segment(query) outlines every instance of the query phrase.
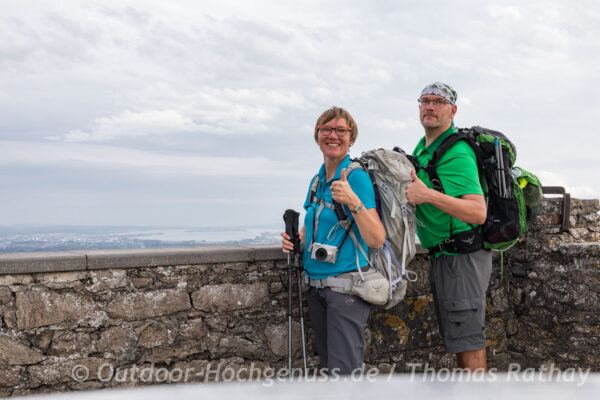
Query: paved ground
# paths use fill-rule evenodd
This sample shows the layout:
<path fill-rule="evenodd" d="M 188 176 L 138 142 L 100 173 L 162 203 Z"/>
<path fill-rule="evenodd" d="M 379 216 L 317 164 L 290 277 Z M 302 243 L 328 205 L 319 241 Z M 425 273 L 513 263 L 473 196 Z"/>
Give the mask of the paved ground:
<path fill-rule="evenodd" d="M 586 376 L 579 371 L 572 373 L 566 373 L 551 380 L 537 373 L 525 374 L 493 374 L 484 379 L 480 376 L 463 377 L 440 374 L 436 377 L 420 375 L 405 375 L 372 379 L 342 380 L 323 382 L 274 382 L 217 383 L 174 385 L 161 385 L 130 389 L 114 389 L 86 392 L 77 392 L 38 396 L 28 396 L 27 399 L 38 399 L 51 400 L 55 398 L 93 400 L 91 399 L 114 400 L 120 399 L 135 400 L 176 400 L 195 399 L 206 400 L 217 399 L 221 400 L 238 399 L 248 400 L 305 399 L 381 400 L 385 399 L 402 400 L 406 399 L 415 400 L 437 399 L 452 400 L 476 399 L 489 400 L 496 399 L 509 400 L 541 398 L 547 400 L 596 399 L 600 390 L 600 374 Z"/>

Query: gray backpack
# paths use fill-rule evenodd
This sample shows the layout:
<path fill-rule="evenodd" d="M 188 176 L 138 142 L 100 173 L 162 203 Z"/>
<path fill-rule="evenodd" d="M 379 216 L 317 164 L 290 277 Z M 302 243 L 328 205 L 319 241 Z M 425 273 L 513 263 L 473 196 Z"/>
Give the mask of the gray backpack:
<path fill-rule="evenodd" d="M 364 152 L 359 158 L 353 160 L 346 170 L 347 177 L 356 169 L 361 169 L 367 172 L 372 180 L 376 199 L 377 210 L 386 232 L 386 240 L 384 246 L 379 249 L 369 248 L 369 255 L 363 254 L 368 259 L 370 265 L 390 284 L 384 286 L 388 294 L 378 298 L 383 300 L 373 301 L 362 296 L 361 291 L 369 291 L 369 298 L 373 297 L 373 285 L 377 279 L 360 273 L 360 269 L 357 264 L 358 273 L 351 273 L 354 281 L 350 288 L 345 284 L 345 289 L 353 292 L 375 304 L 382 305 L 389 309 L 397 304 L 406 296 L 407 281 L 417 281 L 417 274 L 406 269 L 407 264 L 413 259 L 416 253 L 415 240 L 415 206 L 408 204 L 406 196 L 406 187 L 408 183 L 412 182 L 411 173 L 413 166 L 404 153 L 385 149 L 375 149 Z M 341 206 L 336 212 L 340 225 L 349 231 L 357 249 L 364 252 L 355 236 L 349 228 L 351 223 Z M 313 198 L 319 183 L 318 175 L 313 181 L 311 189 L 311 198 Z M 331 286 L 343 286 L 342 280 L 331 278 Z M 370 285 L 364 280 L 375 279 Z M 333 205 L 325 204 L 326 208 Z M 344 214 L 340 216 L 339 209 Z"/>

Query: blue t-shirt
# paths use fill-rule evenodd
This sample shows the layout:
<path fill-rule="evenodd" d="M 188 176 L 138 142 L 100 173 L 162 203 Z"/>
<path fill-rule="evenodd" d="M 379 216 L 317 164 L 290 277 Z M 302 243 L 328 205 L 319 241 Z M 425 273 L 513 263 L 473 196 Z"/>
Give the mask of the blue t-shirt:
<path fill-rule="evenodd" d="M 310 188 L 315 178 L 314 177 L 309 186 L 309 190 L 304 205 L 305 210 L 306 244 L 303 257 L 304 268 L 311 279 L 321 279 L 351 271 L 356 270 L 356 255 L 358 250 L 359 266 L 364 267 L 368 262 L 358 249 L 349 235 L 338 252 L 337 260 L 335 264 L 319 261 L 311 258 L 311 254 L 308 250 L 312 242 L 313 234 L 313 221 L 319 205 L 314 201 L 310 204 Z M 331 230 L 338 221 L 334 211 L 324 207 L 319 218 L 318 228 L 315 237 L 315 242 L 335 246 L 339 246 L 345 236 L 345 229 L 338 226 L 336 230 Z M 362 202 L 365 209 L 375 208 L 375 196 L 371 179 L 365 171 L 356 168 L 347 178 L 352 189 Z M 323 164 L 318 174 L 320 182 L 315 198 L 320 198 L 331 204 L 333 203 L 331 192 L 331 182 L 341 179 L 341 171 L 351 163 L 349 154 L 339 165 L 333 178 L 326 182 L 326 174 L 325 165 Z M 366 255 L 368 248 L 361 236 L 355 222 L 352 228 Z M 355 221 L 348 207 L 344 205 L 345 210 L 351 221 Z"/>

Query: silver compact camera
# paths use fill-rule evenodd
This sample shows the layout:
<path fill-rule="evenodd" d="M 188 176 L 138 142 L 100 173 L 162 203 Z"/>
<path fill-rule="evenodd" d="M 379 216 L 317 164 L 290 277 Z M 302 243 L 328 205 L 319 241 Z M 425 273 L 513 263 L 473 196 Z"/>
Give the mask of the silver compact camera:
<path fill-rule="evenodd" d="M 322 262 L 335 263 L 337 258 L 338 249 L 334 246 L 317 243 L 313 243 L 312 247 L 311 258 Z"/>

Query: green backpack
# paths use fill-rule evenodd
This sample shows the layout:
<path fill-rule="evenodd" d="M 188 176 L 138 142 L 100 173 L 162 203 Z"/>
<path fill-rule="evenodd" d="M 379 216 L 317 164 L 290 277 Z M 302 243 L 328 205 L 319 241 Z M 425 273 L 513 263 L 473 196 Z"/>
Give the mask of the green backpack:
<path fill-rule="evenodd" d="M 482 187 L 487 204 L 487 216 L 484 224 L 466 234 L 458 234 L 446 239 L 444 249 L 458 249 L 457 253 L 473 251 L 468 245 L 481 246 L 482 241 L 485 248 L 501 251 L 508 249 L 528 230 L 528 226 L 538 213 L 542 196 L 542 186 L 540 181 L 534 174 L 514 165 L 516 157 L 516 148 L 504 134 L 477 126 L 458 129 L 458 133 L 448 136 L 436 149 L 429 163 L 425 166 L 415 166 L 426 171 L 435 190 L 444 192 L 442 185 L 436 170 L 438 162 L 447 149 L 460 140 L 467 142 L 474 151 L 476 156 Z M 472 240 L 479 235 L 482 240 Z M 467 244 L 459 242 L 467 240 Z M 448 244 L 455 244 L 454 248 Z"/>

